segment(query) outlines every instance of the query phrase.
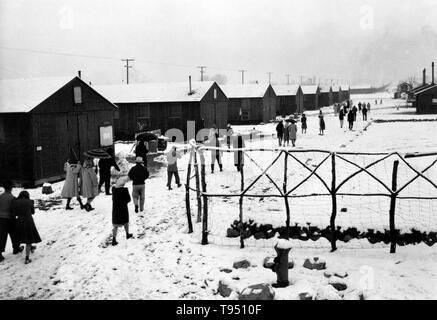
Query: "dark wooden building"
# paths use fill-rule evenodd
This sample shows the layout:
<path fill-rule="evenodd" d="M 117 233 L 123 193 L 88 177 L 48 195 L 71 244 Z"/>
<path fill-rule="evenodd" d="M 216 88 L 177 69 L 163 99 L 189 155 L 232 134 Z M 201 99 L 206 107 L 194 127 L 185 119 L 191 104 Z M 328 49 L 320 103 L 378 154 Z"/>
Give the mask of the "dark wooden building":
<path fill-rule="evenodd" d="M 0 85 L 1 94 L 0 99 L 0 180 L 9 179 L 17 184 L 25 186 L 35 186 L 54 181 L 64 178 L 63 166 L 68 157 L 84 158 L 83 153 L 89 150 L 113 146 L 113 125 L 114 111 L 118 108 L 78 77 L 73 78 L 45 78 L 22 80 L 1 80 Z"/>
<path fill-rule="evenodd" d="M 333 99 L 334 98 L 333 96 L 332 87 L 330 86 L 328 87 L 321 87 L 320 89 L 319 102 L 319 106 L 321 107 L 325 107 L 330 106 L 334 104 Z"/>
<path fill-rule="evenodd" d="M 301 86 L 301 87 L 303 94 L 303 106 L 304 110 L 318 110 L 319 108 L 319 100 L 320 90 L 319 86 L 315 85 L 303 85 L 305 86 Z"/>
<path fill-rule="evenodd" d="M 345 101 L 350 100 L 350 89 L 349 85 L 340 85 L 339 92 L 339 97 L 340 103 Z"/>
<path fill-rule="evenodd" d="M 427 87 L 422 90 L 415 93 L 415 100 L 413 103 L 413 107 L 415 107 L 418 114 L 437 114 L 437 84 L 432 85 Z"/>
<path fill-rule="evenodd" d="M 333 104 L 336 103 L 340 103 L 340 86 L 336 85 L 332 85 L 334 86 L 331 86 L 332 96 L 332 100 Z"/>
<path fill-rule="evenodd" d="M 94 86 L 97 90 L 101 92 L 117 105 L 119 109 L 115 119 L 115 139 L 127 139 L 132 140 L 137 132 L 160 130 L 163 134 L 170 129 L 179 129 L 184 135 L 184 140 L 188 140 L 187 127 L 187 121 L 194 121 L 196 126 L 195 131 L 200 130 L 202 126 L 209 128 L 214 124 L 221 129 L 225 129 L 228 121 L 228 99 L 218 85 L 214 81 L 194 82 L 188 82 L 160 83 L 147 83 L 107 85 Z"/>
<path fill-rule="evenodd" d="M 291 115 L 295 113 L 301 114 L 303 111 L 303 93 L 301 87 L 298 85 L 274 85 L 273 88 L 277 96 L 277 102 L 276 115 L 284 116 Z"/>
<path fill-rule="evenodd" d="M 276 114 L 277 96 L 274 90 L 270 84 L 238 84 L 236 85 L 227 85 L 221 86 L 225 94 L 229 99 L 229 122 L 233 124 L 258 123 L 262 122 L 266 123 L 276 118 Z"/>

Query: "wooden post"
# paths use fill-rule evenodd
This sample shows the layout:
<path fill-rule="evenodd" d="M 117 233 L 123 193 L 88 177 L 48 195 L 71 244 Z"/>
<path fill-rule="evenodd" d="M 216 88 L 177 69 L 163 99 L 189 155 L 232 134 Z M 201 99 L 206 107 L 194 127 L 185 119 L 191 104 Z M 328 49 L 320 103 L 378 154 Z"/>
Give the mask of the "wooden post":
<path fill-rule="evenodd" d="M 332 235 L 331 240 L 331 252 L 333 252 L 337 250 L 336 243 L 336 230 L 335 221 L 337 210 L 336 188 L 336 164 L 335 160 L 336 156 L 335 152 L 333 152 L 331 158 L 332 156 L 332 183 L 331 188 L 332 208 L 332 212 L 330 220 L 331 234 Z"/>
<path fill-rule="evenodd" d="M 202 204 L 200 188 L 200 183 L 199 170 L 197 156 L 197 150 L 195 150 L 194 153 L 194 164 L 195 174 L 196 186 L 197 206 L 197 223 L 200 223 L 201 221 L 202 209 Z"/>
<path fill-rule="evenodd" d="M 244 248 L 244 244 L 243 235 L 244 232 L 243 227 L 243 196 L 240 196 L 239 203 L 239 210 L 240 230 L 240 248 Z M 241 185 L 241 192 L 245 191 L 244 190 L 244 166 L 242 166 L 240 167 Z"/>
<path fill-rule="evenodd" d="M 208 199 L 207 195 L 205 195 L 207 191 L 206 183 L 205 170 L 205 163 L 201 160 L 201 178 L 203 198 L 203 204 L 202 235 L 202 239 L 201 244 L 204 245 L 208 244 L 208 229 L 207 231 L 208 225 Z M 201 154 L 201 159 L 202 159 L 202 155 Z"/>
<path fill-rule="evenodd" d="M 392 190 L 390 206 L 389 218 L 390 230 L 390 241 L 391 239 L 390 253 L 395 253 L 396 251 L 396 241 L 395 218 L 395 210 L 397 194 L 397 174 L 399 162 L 399 160 L 395 160 L 393 164 L 392 181 Z"/>
<path fill-rule="evenodd" d="M 286 209 L 286 230 L 285 237 L 288 241 L 290 234 L 290 210 L 288 198 L 287 193 L 287 182 L 288 162 L 288 152 L 285 152 L 284 172 L 284 176 L 283 189 L 285 203 Z"/>
<path fill-rule="evenodd" d="M 186 211 L 188 223 L 188 233 L 192 233 L 193 232 L 193 228 L 191 215 L 190 198 L 190 189 L 189 189 L 191 177 L 191 170 L 193 155 L 193 151 L 191 151 L 189 162 L 187 170 L 187 181 L 185 186 L 186 188 L 186 195 L 185 199 L 186 203 Z"/>

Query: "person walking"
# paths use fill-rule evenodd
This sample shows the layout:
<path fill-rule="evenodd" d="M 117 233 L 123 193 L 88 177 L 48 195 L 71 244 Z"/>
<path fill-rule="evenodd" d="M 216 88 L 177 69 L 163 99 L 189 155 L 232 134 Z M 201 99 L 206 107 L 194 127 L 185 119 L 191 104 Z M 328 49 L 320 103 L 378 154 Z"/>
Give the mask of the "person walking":
<path fill-rule="evenodd" d="M 112 189 L 112 221 L 113 227 L 112 246 L 119 244 L 116 240 L 118 228 L 123 226 L 125 230 L 127 240 L 133 237 L 133 234 L 129 233 L 129 215 L 128 204 L 131 200 L 128 189 L 125 186 L 126 181 L 126 177 L 120 177 L 117 181 L 115 185 Z"/>
<path fill-rule="evenodd" d="M 221 172 L 223 171 L 223 167 L 221 158 L 222 154 L 222 151 L 218 150 L 211 150 L 211 173 L 214 173 L 215 163 L 215 161 L 217 161 Z M 219 135 L 217 130 L 215 130 L 211 140 L 209 145 L 217 148 L 221 148 L 221 143 L 219 139 Z"/>
<path fill-rule="evenodd" d="M 356 106 L 355 105 L 352 109 L 354 118 L 354 123 L 357 119 L 357 116 L 358 110 Z M 363 103 L 362 105 L 364 105 Z"/>
<path fill-rule="evenodd" d="M 16 223 L 17 237 L 17 242 L 26 245 L 25 254 L 25 264 L 31 263 L 30 254 L 37 248 L 32 244 L 40 243 L 41 239 L 35 224 L 32 216 L 35 212 L 34 205 L 34 201 L 30 199 L 29 193 L 26 191 L 22 191 L 17 198 L 12 201 L 11 209 L 14 217 L 17 217 Z"/>
<path fill-rule="evenodd" d="M 362 111 L 363 121 L 367 121 L 367 112 L 368 110 L 364 104 L 364 106 Z"/>
<path fill-rule="evenodd" d="M 324 131 L 326 126 L 325 125 L 324 117 L 321 109 L 319 112 L 319 135 L 324 135 Z"/>
<path fill-rule="evenodd" d="M 181 188 L 180 178 L 178 173 L 177 160 L 181 158 L 181 156 L 177 151 L 177 150 L 176 146 L 173 146 L 166 156 L 168 165 L 167 169 L 168 177 L 167 184 L 168 190 L 172 190 L 171 185 L 173 174 L 175 177 L 177 186 Z"/>
<path fill-rule="evenodd" d="M 244 163 L 244 153 L 241 151 L 238 151 L 234 152 L 234 164 L 236 167 L 238 172 L 239 172 L 243 169 Z M 245 148 L 245 144 L 243 136 L 239 133 L 237 133 L 237 135 L 233 140 L 233 148 L 236 149 L 240 149 Z"/>
<path fill-rule="evenodd" d="M 143 160 L 140 156 L 135 159 L 136 165 L 131 168 L 128 173 L 128 177 L 132 180 L 132 194 L 133 202 L 135 206 L 135 212 L 144 211 L 145 195 L 145 180 L 149 177 L 149 173 L 147 169 L 143 164 Z"/>
<path fill-rule="evenodd" d="M 305 114 L 302 114 L 301 120 L 301 124 L 302 134 L 306 133 L 304 134 L 306 134 L 307 128 L 307 119 Z"/>
<path fill-rule="evenodd" d="M 87 201 L 85 205 L 85 210 L 89 212 L 95 209 L 90 205 L 96 196 L 97 197 L 99 193 L 98 186 L 98 181 L 96 173 L 94 169 L 93 162 L 92 158 L 87 158 L 84 162 L 81 172 L 80 195 L 85 198 L 87 198 Z"/>
<path fill-rule="evenodd" d="M 348 114 L 347 117 L 349 125 L 349 130 L 353 130 L 354 114 L 353 110 L 351 109 Z"/>
<path fill-rule="evenodd" d="M 290 139 L 292 143 L 292 146 L 295 147 L 295 143 L 297 138 L 297 127 L 296 122 L 295 120 L 291 120 L 291 122 L 288 128 L 289 134 Z"/>
<path fill-rule="evenodd" d="M 15 198 L 12 194 L 13 185 L 11 181 L 4 181 L 3 186 L 4 192 L 0 196 L 0 262 L 4 260 L 3 253 L 5 250 L 8 234 L 11 240 L 13 250 L 13 254 L 17 254 L 24 250 L 18 241 L 17 237 L 16 228 L 16 221 L 15 217 L 12 212 L 11 207 L 13 202 Z"/>
<path fill-rule="evenodd" d="M 284 139 L 283 137 L 284 142 L 283 146 L 285 147 L 287 143 L 287 147 L 289 145 L 290 135 L 290 133 L 289 128 L 290 124 L 289 120 L 286 120 L 284 125 L 284 129 L 283 133 Z"/>
<path fill-rule="evenodd" d="M 64 166 L 64 171 L 66 172 L 66 176 L 63 187 L 61 193 L 61 197 L 67 200 L 65 210 L 74 210 L 70 205 L 73 197 L 76 198 L 80 205 L 80 209 L 86 209 L 79 194 L 79 186 L 78 182 L 79 176 L 81 172 L 82 167 L 78 161 L 74 160 L 68 159 Z"/>
<path fill-rule="evenodd" d="M 111 167 L 114 167 L 117 171 L 121 171 L 117 164 L 115 160 L 114 150 L 111 148 L 109 148 L 105 151 L 109 154 L 110 158 L 104 158 L 100 159 L 98 164 L 100 177 L 98 188 L 100 193 L 102 185 L 105 184 L 105 191 L 106 195 L 110 195 L 110 193 Z"/>
<path fill-rule="evenodd" d="M 343 128 L 344 120 L 345 112 L 343 108 L 341 108 L 339 112 L 339 115 L 340 127 Z"/>
<path fill-rule="evenodd" d="M 230 124 L 227 124 L 226 135 L 228 149 L 230 149 L 231 143 L 231 138 L 234 133 L 234 132 Z"/>
<path fill-rule="evenodd" d="M 361 110 L 363 104 L 360 102 L 359 101 L 358 106 L 359 110 Z M 355 105 L 354 106 L 355 108 Z"/>
<path fill-rule="evenodd" d="M 282 146 L 284 132 L 284 128 L 283 121 L 281 120 L 276 127 L 277 136 L 278 140 L 279 146 Z"/>
<path fill-rule="evenodd" d="M 371 106 L 369 102 L 367 105 L 367 111 L 370 112 L 370 108 Z"/>

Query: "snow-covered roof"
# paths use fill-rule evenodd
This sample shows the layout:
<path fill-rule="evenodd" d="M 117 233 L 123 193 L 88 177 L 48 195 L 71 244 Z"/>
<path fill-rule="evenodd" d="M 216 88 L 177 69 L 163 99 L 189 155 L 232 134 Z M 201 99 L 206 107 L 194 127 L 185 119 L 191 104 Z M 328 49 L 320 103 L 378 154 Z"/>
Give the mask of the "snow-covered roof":
<path fill-rule="evenodd" d="M 319 86 L 321 94 L 322 93 L 329 93 L 331 89 L 331 87 L 329 86 L 325 87 L 323 86 Z"/>
<path fill-rule="evenodd" d="M 334 85 L 330 88 L 332 88 L 332 92 L 339 92 L 340 90 L 340 86 L 336 85 Z"/>
<path fill-rule="evenodd" d="M 437 88 L 437 84 L 433 84 L 435 85 L 430 85 L 425 87 L 418 91 L 413 92 L 417 95 L 418 94 L 420 94 L 429 90 Z"/>
<path fill-rule="evenodd" d="M 72 77 L 54 77 L 52 78 L 40 78 L 18 79 L 8 79 L 0 80 L 0 113 L 25 113 L 29 112 L 69 82 L 74 78 Z"/>
<path fill-rule="evenodd" d="M 95 89 L 114 103 L 142 103 L 165 102 L 195 102 L 201 100 L 214 83 L 213 81 L 194 81 L 191 86 L 192 94 L 189 94 L 189 83 L 187 82 L 150 83 L 119 84 L 103 85 L 96 85 L 92 87 Z"/>
<path fill-rule="evenodd" d="M 298 90 L 300 86 L 298 85 L 274 85 L 272 86 L 277 96 L 292 96 L 296 95 Z"/>
<path fill-rule="evenodd" d="M 366 84 L 362 84 L 364 85 L 352 85 L 351 84 L 350 89 L 371 89 L 372 87 L 373 86 Z"/>
<path fill-rule="evenodd" d="M 340 85 L 340 87 L 342 91 L 346 91 L 350 90 L 350 86 L 345 84 L 341 84 L 343 85 Z"/>
<path fill-rule="evenodd" d="M 318 86 L 316 85 L 303 85 L 305 86 L 301 86 L 303 93 L 304 94 L 316 94 L 318 89 Z"/>
<path fill-rule="evenodd" d="M 262 98 L 265 94 L 270 84 L 230 84 L 228 85 L 224 85 L 220 86 L 220 87 L 228 98 Z"/>

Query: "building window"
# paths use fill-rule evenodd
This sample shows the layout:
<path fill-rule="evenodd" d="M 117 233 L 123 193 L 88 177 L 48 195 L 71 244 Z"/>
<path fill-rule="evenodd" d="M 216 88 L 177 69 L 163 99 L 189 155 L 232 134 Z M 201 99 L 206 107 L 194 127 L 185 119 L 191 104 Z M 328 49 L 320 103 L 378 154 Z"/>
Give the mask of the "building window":
<path fill-rule="evenodd" d="M 74 103 L 77 104 L 81 104 L 82 102 L 82 96 L 81 87 L 74 87 Z"/>
<path fill-rule="evenodd" d="M 175 104 L 170 104 L 169 113 L 169 117 L 174 118 L 180 118 L 182 115 L 182 105 L 179 103 L 173 103 Z"/>

